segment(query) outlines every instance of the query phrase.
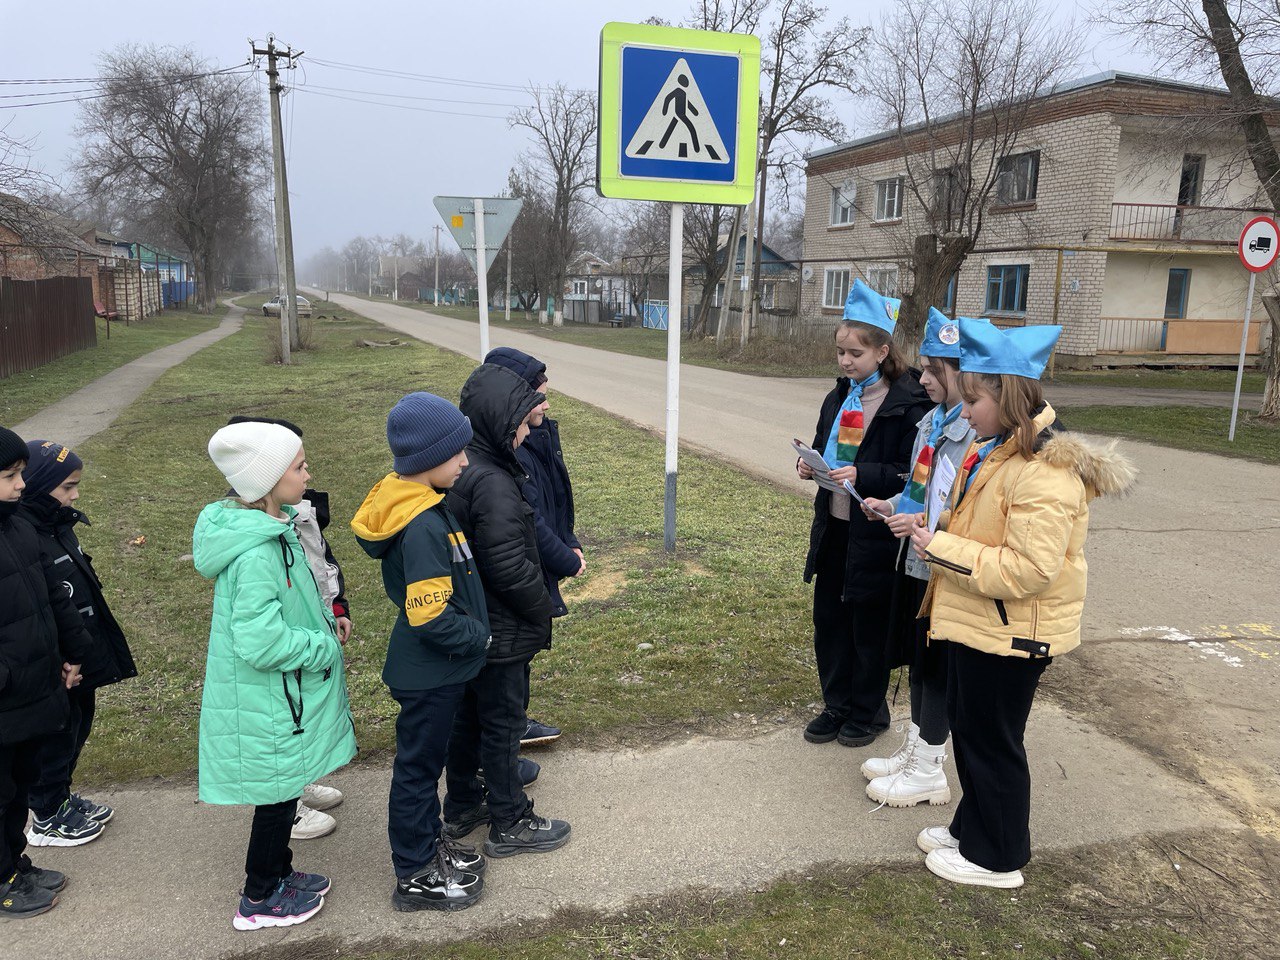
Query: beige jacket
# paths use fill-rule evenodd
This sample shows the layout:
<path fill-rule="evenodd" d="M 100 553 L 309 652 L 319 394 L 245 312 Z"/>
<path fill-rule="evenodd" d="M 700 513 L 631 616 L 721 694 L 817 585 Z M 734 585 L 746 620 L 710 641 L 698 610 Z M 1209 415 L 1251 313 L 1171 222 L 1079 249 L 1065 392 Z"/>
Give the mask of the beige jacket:
<path fill-rule="evenodd" d="M 1137 474 L 1129 460 L 1116 451 L 1116 442 L 1094 443 L 1072 433 L 1047 433 L 1056 416 L 1048 405 L 1034 421 L 1041 432 L 1039 449 L 1029 461 L 1008 441 L 990 454 L 961 503 L 944 518 L 946 530 L 936 533 L 926 552 L 934 573 L 920 613 L 930 617 L 930 640 L 956 642 L 983 652 L 1028 658 L 1057 656 L 1073 649 L 1080 643 L 1080 626 L 1087 585 L 1087 566 L 1084 554 L 1091 500 L 1103 495 L 1127 493 Z M 956 492 L 963 490 L 963 476 L 957 479 Z"/>

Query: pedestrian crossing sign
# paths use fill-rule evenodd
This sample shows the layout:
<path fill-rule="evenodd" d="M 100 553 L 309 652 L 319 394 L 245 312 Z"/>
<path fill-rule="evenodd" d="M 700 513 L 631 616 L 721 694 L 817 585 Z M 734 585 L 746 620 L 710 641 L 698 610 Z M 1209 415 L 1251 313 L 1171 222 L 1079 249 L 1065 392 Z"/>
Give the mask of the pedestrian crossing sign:
<path fill-rule="evenodd" d="M 756 36 L 609 22 L 601 33 L 597 191 L 604 197 L 666 201 L 746 205 L 754 195 L 758 131 L 760 44 Z"/>

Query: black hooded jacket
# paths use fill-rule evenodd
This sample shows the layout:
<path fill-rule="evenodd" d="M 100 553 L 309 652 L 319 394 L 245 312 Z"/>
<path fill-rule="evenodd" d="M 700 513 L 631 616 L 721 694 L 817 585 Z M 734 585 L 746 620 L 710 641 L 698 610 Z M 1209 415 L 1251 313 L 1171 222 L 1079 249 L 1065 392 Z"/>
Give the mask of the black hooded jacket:
<path fill-rule="evenodd" d="M 41 555 L 40 537 L 28 521 L 17 515 L 17 503 L 0 502 L 0 627 L 0 745 L 17 743 L 57 731 L 66 725 L 69 707 L 62 675 L 62 663 L 81 664 L 93 645 L 60 579 Z"/>
<path fill-rule="evenodd" d="M 137 676 L 137 670 L 123 631 L 109 609 L 90 556 L 83 552 L 74 530 L 76 523 L 89 524 L 88 518 L 76 508 L 62 505 L 49 494 L 22 499 L 20 514 L 28 520 L 41 536 L 40 547 L 44 561 L 52 566 L 55 575 L 69 592 L 71 601 L 78 611 L 94 643 L 82 666 L 82 689 L 94 689 Z"/>
<path fill-rule="evenodd" d="M 469 542 L 484 586 L 492 637 L 487 660 L 493 664 L 526 660 L 550 646 L 552 607 L 538 552 L 534 511 L 521 492 L 527 478 L 517 459 L 513 445 L 517 429 L 526 416 L 546 398 L 509 369 L 485 363 L 474 371 L 462 389 L 459 407 L 470 420 L 475 435 L 466 450 L 469 464 L 447 495 L 446 502 Z"/>

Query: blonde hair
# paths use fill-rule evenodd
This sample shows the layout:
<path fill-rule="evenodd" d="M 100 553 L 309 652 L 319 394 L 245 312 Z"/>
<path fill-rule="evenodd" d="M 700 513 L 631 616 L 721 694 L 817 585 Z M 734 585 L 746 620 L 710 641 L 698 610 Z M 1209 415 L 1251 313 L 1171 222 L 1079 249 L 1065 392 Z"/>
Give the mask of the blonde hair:
<path fill-rule="evenodd" d="M 858 321 L 842 320 L 835 330 L 835 337 L 838 342 L 840 331 L 845 330 L 852 332 L 866 349 L 877 350 L 888 345 L 889 350 L 884 360 L 879 365 L 882 377 L 888 383 L 895 381 L 905 374 L 909 368 L 904 354 L 890 333 L 876 326 Z"/>
<path fill-rule="evenodd" d="M 989 393 L 997 402 L 1001 427 L 1014 440 L 1021 455 L 1029 460 L 1035 455 L 1038 432 L 1033 417 L 1044 405 L 1042 385 L 1039 381 L 1025 377 L 1007 374 L 962 373 L 960 385 L 963 400 L 971 404 L 977 400 L 980 393 Z"/>

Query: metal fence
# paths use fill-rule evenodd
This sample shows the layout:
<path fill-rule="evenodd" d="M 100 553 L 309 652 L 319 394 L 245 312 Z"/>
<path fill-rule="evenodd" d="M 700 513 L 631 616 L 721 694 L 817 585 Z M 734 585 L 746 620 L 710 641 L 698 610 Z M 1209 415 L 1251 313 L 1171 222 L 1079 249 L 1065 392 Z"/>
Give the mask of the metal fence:
<path fill-rule="evenodd" d="M 92 280 L 87 277 L 57 277 L 39 280 L 18 280 L 0 277 L 0 379 L 31 370 L 71 353 L 97 345 Z"/>

